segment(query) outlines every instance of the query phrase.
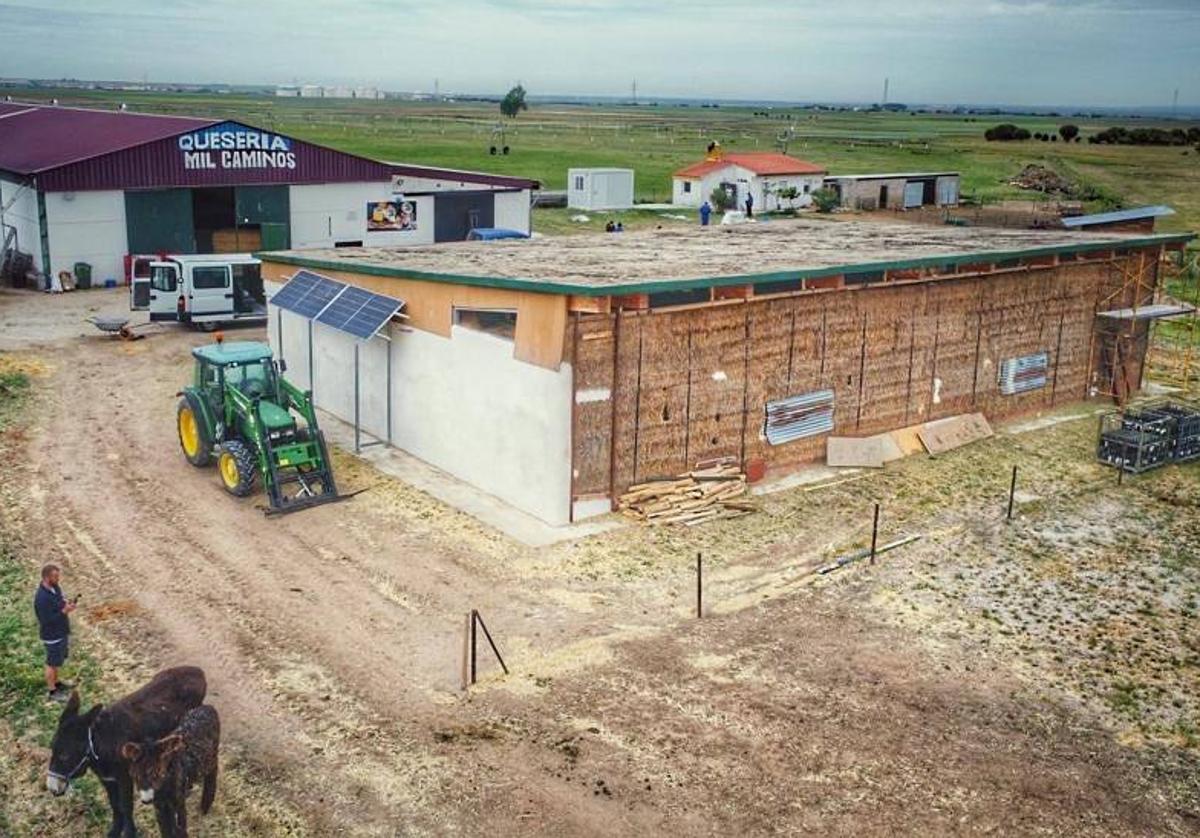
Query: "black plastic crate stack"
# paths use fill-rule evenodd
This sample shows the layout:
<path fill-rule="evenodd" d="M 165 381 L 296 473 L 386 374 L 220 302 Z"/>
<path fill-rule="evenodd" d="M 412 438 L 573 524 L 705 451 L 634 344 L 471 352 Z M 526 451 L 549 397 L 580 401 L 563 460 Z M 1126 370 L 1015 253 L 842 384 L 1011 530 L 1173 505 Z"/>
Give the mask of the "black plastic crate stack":
<path fill-rule="evenodd" d="M 1200 409 L 1191 408 L 1176 404 L 1167 404 L 1154 409 L 1155 413 L 1171 419 L 1174 423 L 1174 434 L 1175 442 L 1172 454 L 1173 462 L 1186 462 L 1200 458 Z"/>
<path fill-rule="evenodd" d="M 1175 404 L 1165 404 L 1119 414 L 1112 414 L 1102 417 L 1097 452 L 1100 461 L 1132 473 L 1140 473 L 1173 462 L 1184 462 L 1200 458 L 1200 410 Z"/>

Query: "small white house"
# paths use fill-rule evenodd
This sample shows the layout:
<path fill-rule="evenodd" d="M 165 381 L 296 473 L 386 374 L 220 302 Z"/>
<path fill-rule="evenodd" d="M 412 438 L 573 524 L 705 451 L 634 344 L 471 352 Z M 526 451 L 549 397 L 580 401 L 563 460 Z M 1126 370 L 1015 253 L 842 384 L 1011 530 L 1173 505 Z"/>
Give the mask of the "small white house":
<path fill-rule="evenodd" d="M 634 173 L 633 169 L 609 168 L 570 168 L 568 172 L 568 207 L 573 209 L 594 210 L 625 209 L 631 208 L 634 203 Z"/>
<path fill-rule="evenodd" d="M 811 204 L 811 193 L 821 187 L 827 170 L 820 165 L 774 152 L 723 153 L 717 150 L 708 159 L 676 171 L 673 176 L 673 204 L 697 208 L 712 195 L 713 189 L 722 188 L 734 199 L 735 207 L 744 210 L 747 196 L 753 196 L 753 210 L 768 211 L 806 207 Z"/>

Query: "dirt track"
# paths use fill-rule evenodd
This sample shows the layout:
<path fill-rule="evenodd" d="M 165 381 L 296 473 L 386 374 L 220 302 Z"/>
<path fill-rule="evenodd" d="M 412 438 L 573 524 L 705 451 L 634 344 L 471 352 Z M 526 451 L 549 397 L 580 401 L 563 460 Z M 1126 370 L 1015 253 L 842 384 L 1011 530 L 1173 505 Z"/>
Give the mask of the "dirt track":
<path fill-rule="evenodd" d="M 118 294 L 0 297 L 0 346 L 45 363 L 22 466 L 21 521 L 30 563 L 58 558 L 85 602 L 79 641 L 97 650 L 115 694 L 163 666 L 187 662 L 204 667 L 226 731 L 225 780 L 208 834 L 639 834 L 1029 832 L 1092 834 L 1185 832 L 1196 823 L 1162 799 L 1138 754 L 1118 745 L 1096 720 L 1055 702 L 1035 701 L 1003 659 L 897 626 L 869 606 L 875 577 L 865 569 L 816 587 L 769 586 L 701 622 L 687 617 L 693 544 L 672 559 L 670 537 L 629 530 L 541 551 L 524 550 L 461 515 L 340 455 L 342 488 L 376 487 L 349 502 L 266 520 L 257 497 L 238 502 L 220 490 L 214 472 L 191 469 L 179 454 L 174 428 L 175 391 L 189 374 L 188 349 L 210 338 L 170 328 L 128 345 L 80 333 L 76 316 L 90 305 L 120 309 Z M 819 559 L 822 545 L 852 536 L 853 524 L 817 506 L 795 527 L 802 544 L 752 540 L 713 577 L 716 591 Z M 473 606 L 487 617 L 515 673 L 507 680 L 490 676 L 468 695 L 458 690 L 463 614 Z M 607 550 L 629 574 L 590 570 Z M 37 311 L 36 333 L 9 328 Z"/>

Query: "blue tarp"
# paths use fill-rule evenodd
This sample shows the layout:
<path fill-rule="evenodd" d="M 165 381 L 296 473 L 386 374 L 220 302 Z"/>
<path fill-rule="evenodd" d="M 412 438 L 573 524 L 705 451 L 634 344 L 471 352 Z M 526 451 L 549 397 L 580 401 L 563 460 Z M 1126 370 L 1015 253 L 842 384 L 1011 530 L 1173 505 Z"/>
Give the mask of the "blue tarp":
<path fill-rule="evenodd" d="M 504 228 L 473 228 L 468 235 L 467 240 L 481 240 L 485 241 L 505 239 L 522 238 L 530 238 L 528 234 L 516 230 Z"/>

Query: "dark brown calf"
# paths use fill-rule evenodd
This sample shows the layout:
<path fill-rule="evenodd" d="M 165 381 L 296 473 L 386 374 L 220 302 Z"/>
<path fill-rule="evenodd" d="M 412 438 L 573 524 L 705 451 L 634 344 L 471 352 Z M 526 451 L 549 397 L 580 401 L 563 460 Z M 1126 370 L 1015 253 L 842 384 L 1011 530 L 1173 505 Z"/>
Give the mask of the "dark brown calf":
<path fill-rule="evenodd" d="M 203 705 L 188 712 L 174 731 L 160 739 L 148 739 L 141 743 L 129 742 L 122 745 L 121 756 L 129 762 L 130 775 L 144 803 L 153 802 L 161 834 L 167 838 L 187 838 L 186 796 L 198 780 L 204 781 L 199 813 L 206 814 L 211 807 L 216 793 L 220 731 L 219 715 L 213 706 Z"/>

